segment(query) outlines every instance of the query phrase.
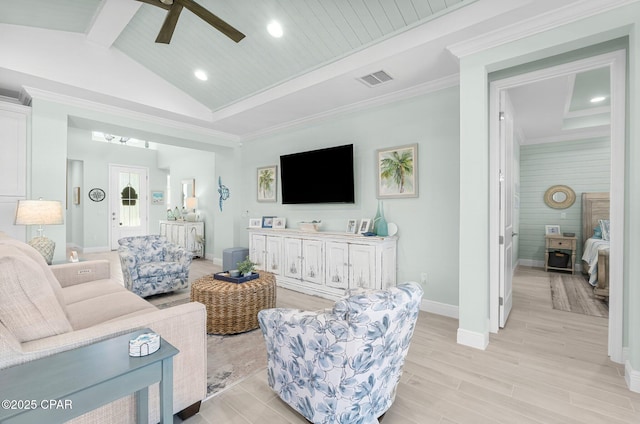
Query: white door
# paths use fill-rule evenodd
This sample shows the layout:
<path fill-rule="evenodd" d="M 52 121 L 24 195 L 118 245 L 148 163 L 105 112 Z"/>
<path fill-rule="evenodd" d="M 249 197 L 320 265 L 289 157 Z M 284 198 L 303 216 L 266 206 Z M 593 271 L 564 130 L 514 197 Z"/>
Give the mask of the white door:
<path fill-rule="evenodd" d="M 110 219 L 110 242 L 112 250 L 116 250 L 118 246 L 118 239 L 125 237 L 148 235 L 148 172 L 147 168 L 113 165 L 109 165 L 110 184 L 109 189 L 110 209 L 109 213 Z"/>
<path fill-rule="evenodd" d="M 252 262 L 256 264 L 255 267 L 258 270 L 266 271 L 266 264 L 265 260 L 266 250 L 266 236 L 262 235 L 252 234 L 250 242 L 250 250 L 249 255 Z"/>
<path fill-rule="evenodd" d="M 374 280 L 375 264 L 375 247 L 367 245 L 349 244 L 349 288 L 359 288 L 372 289 L 377 288 Z"/>
<path fill-rule="evenodd" d="M 303 268 L 303 279 L 306 281 L 317 284 L 323 284 L 324 280 L 322 265 L 323 263 L 323 243 L 318 240 L 303 240 L 302 248 L 303 250 L 303 260 L 302 264 Z"/>
<path fill-rule="evenodd" d="M 265 270 L 274 274 L 279 275 L 281 274 L 281 269 L 280 271 L 282 260 L 282 237 L 267 237 L 266 247 Z"/>
<path fill-rule="evenodd" d="M 501 112 L 499 116 L 500 122 L 499 128 L 500 134 L 500 169 L 501 175 L 500 180 L 500 237 L 501 241 L 499 254 L 500 260 L 500 282 L 499 323 L 500 327 L 504 327 L 512 307 L 513 248 L 513 237 L 518 235 L 513 233 L 513 144 L 514 138 L 513 109 L 506 90 L 502 90 L 500 96 L 500 108 Z"/>
<path fill-rule="evenodd" d="M 340 289 L 348 289 L 348 268 L 349 264 L 348 251 L 348 243 L 326 242 L 325 246 L 326 258 L 325 280 L 327 286 Z"/>

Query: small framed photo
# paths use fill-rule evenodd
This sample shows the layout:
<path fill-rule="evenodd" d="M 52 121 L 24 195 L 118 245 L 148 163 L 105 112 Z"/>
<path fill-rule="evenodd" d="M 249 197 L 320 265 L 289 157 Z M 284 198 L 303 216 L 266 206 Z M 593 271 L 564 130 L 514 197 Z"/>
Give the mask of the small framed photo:
<path fill-rule="evenodd" d="M 275 217 L 277 218 L 274 218 L 272 224 L 272 228 L 277 229 L 284 229 L 286 226 L 286 218 L 279 217 Z"/>
<path fill-rule="evenodd" d="M 265 167 L 257 168 L 257 202 L 277 202 L 277 166 L 274 165 Z"/>
<path fill-rule="evenodd" d="M 560 226 L 558 225 L 545 225 L 545 235 L 560 235 Z"/>
<path fill-rule="evenodd" d="M 275 217 L 271 216 L 263 216 L 262 219 L 262 228 L 273 228 L 273 221 Z"/>
<path fill-rule="evenodd" d="M 259 218 L 251 218 L 253 219 L 249 219 L 249 228 L 261 228 L 262 226 L 262 220 Z"/>
<path fill-rule="evenodd" d="M 363 233 L 368 232 L 370 227 L 371 219 L 362 219 L 358 230 L 358 233 Z"/>
<path fill-rule="evenodd" d="M 164 203 L 164 192 L 162 191 L 152 191 L 151 194 L 151 201 L 152 205 L 163 205 Z"/>
<path fill-rule="evenodd" d="M 348 220 L 346 231 L 348 233 L 355 234 L 358 228 L 358 223 L 357 219 L 352 219 Z"/>

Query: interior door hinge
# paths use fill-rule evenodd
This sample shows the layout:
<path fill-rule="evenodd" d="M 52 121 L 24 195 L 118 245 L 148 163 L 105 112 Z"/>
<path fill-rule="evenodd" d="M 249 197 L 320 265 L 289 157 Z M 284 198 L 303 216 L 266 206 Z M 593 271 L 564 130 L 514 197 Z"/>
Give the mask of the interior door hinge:
<path fill-rule="evenodd" d="M 504 302 L 504 301 L 503 297 L 500 297 L 499 300 L 499 305 L 502 306 L 503 306 Z"/>
<path fill-rule="evenodd" d="M 504 112 L 500 111 L 502 112 L 499 112 L 499 120 L 503 120 L 505 119 L 505 115 Z"/>
<path fill-rule="evenodd" d="M 499 238 L 499 244 L 502 245 L 504 244 L 504 236 L 500 235 Z"/>

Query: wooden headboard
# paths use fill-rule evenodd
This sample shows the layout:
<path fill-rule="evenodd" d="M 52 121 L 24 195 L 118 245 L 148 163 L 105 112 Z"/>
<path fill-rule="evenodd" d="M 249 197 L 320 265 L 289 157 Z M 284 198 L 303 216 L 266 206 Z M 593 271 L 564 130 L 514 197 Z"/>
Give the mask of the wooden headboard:
<path fill-rule="evenodd" d="M 599 224 L 598 219 L 609 219 L 610 201 L 608 192 L 602 193 L 582 193 L 582 244 L 593 235 L 594 229 Z"/>

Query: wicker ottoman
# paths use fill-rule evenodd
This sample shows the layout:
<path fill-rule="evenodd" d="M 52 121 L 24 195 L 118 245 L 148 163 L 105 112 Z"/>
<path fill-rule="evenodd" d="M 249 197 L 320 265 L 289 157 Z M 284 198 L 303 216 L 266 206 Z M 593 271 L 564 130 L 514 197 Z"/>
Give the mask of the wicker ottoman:
<path fill-rule="evenodd" d="M 232 334 L 244 332 L 258 328 L 257 314 L 260 310 L 275 307 L 276 299 L 276 287 L 275 278 L 272 273 L 260 271 L 259 278 L 238 284 L 215 279 L 212 275 L 203 277 L 194 281 L 191 286 L 191 301 L 199 302 L 205 305 L 207 313 L 207 333 L 218 334 Z"/>

